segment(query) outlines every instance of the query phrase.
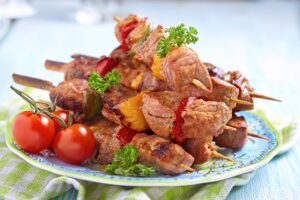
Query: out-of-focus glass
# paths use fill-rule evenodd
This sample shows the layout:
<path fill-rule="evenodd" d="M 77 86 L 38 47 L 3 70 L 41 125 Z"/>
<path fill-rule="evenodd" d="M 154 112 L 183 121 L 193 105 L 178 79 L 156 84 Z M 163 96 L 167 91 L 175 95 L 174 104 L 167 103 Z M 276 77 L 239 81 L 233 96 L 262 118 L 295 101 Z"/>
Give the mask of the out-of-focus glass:
<path fill-rule="evenodd" d="M 0 3 L 1 3 L 0 10 L 0 16 L 10 19 L 14 19 L 26 17 L 34 15 L 36 12 L 36 11 L 30 3 L 26 0 L 9 0 L 5 1 L 1 0 Z"/>
<path fill-rule="evenodd" d="M 123 0 L 80 0 L 80 3 L 79 8 L 75 16 L 77 21 L 82 24 L 94 24 L 98 23 L 102 21 L 105 21 L 109 19 L 112 19 L 112 16 L 116 15 L 120 15 L 118 14 L 121 13 L 121 8 L 123 4 Z"/>

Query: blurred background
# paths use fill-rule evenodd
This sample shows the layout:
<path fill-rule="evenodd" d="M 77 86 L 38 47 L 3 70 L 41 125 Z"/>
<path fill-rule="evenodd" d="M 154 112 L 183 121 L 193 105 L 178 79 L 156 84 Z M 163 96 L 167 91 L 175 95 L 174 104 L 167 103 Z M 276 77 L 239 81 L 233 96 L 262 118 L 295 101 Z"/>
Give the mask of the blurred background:
<path fill-rule="evenodd" d="M 0 95 L 2 101 L 11 99 L 11 92 L 7 89 L 11 83 L 11 73 L 15 72 L 48 79 L 56 83 L 62 80 L 62 74 L 47 71 L 42 67 L 46 58 L 68 62 L 72 53 L 81 53 L 96 56 L 107 54 L 118 45 L 114 35 L 114 26 L 113 15 L 124 16 L 130 13 L 146 16 L 153 22 L 167 26 L 176 25 L 182 22 L 197 27 L 200 40 L 193 48 L 198 51 L 201 60 L 210 62 L 227 70 L 240 70 L 250 79 L 257 92 L 280 98 L 285 102 L 280 105 L 268 102 L 268 108 L 286 114 L 299 115 L 300 109 L 296 102 L 300 100 L 297 86 L 299 85 L 300 44 L 300 5 L 299 1 L 281 1 L 259 0 L 212 1 L 206 0 L 192 1 L 180 0 L 174 1 L 166 0 L 49 0 L 0 0 L 0 73 L 2 85 Z M 266 102 L 258 101 L 257 105 L 266 106 Z"/>
<path fill-rule="evenodd" d="M 46 71 L 43 66 L 45 59 L 51 59 L 66 62 L 70 61 L 70 54 L 79 53 L 95 56 L 99 56 L 110 53 L 118 44 L 114 34 L 114 26 L 113 15 L 124 16 L 130 13 L 148 17 L 150 21 L 161 24 L 166 27 L 183 23 L 197 27 L 200 39 L 193 47 L 199 54 L 201 60 L 213 63 L 227 70 L 239 70 L 246 75 L 257 92 L 282 99 L 283 103 L 278 103 L 256 100 L 256 106 L 269 110 L 268 113 L 275 113 L 285 118 L 300 116 L 299 96 L 300 72 L 300 1 L 279 0 L 277 1 L 265 0 L 206 1 L 168 0 L 39 0 L 0 0 L 0 97 L 1 103 L 17 98 L 8 88 L 12 83 L 11 76 L 13 72 L 49 80 L 56 84 L 63 80 L 63 75 L 55 72 Z M 247 185 L 241 188 L 236 188 L 227 199 L 249 199 L 251 195 L 255 199 L 289 199 L 287 194 L 298 191 L 300 185 L 289 183 L 299 183 L 300 175 L 287 176 L 283 173 L 276 173 L 287 169 L 285 163 L 275 160 L 271 164 L 259 171 L 257 176 Z M 277 183 L 287 183 L 276 187 L 267 187 L 261 183 Z M 289 163 L 289 159 L 295 159 L 296 153 L 292 151 L 289 157 L 284 158 Z M 288 166 L 290 170 L 295 170 L 298 166 Z"/>

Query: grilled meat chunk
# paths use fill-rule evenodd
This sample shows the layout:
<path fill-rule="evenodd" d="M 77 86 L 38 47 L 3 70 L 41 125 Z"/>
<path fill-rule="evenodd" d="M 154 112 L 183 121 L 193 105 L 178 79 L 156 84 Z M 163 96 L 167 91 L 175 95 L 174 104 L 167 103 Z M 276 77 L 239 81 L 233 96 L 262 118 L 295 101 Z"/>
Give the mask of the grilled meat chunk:
<path fill-rule="evenodd" d="M 208 63 L 202 63 L 206 66 L 210 76 L 212 77 L 216 77 L 217 78 L 222 79 L 225 74 L 225 71 L 222 69 L 213 65 L 214 64 Z"/>
<path fill-rule="evenodd" d="M 239 71 L 234 71 L 232 72 L 228 72 L 224 75 L 223 79 L 228 82 L 232 84 L 238 88 L 239 90 L 239 94 L 238 99 L 246 101 L 253 103 L 253 100 L 249 92 L 253 92 L 254 90 L 252 86 L 250 84 L 246 77 L 242 75 Z M 254 105 L 244 105 L 238 104 L 234 109 L 235 112 L 246 110 L 250 110 L 254 109 Z"/>
<path fill-rule="evenodd" d="M 163 27 L 161 26 L 157 26 L 149 35 L 146 40 L 141 44 L 132 49 L 132 51 L 135 55 L 134 54 L 134 59 L 135 59 L 146 64 L 147 66 L 151 66 L 153 61 L 153 58 L 156 52 L 156 48 L 159 41 L 163 34 Z"/>
<path fill-rule="evenodd" d="M 103 93 L 101 95 L 103 102 L 102 115 L 109 120 L 120 125 L 122 124 L 121 117 L 118 107 L 119 104 L 127 99 L 136 95 L 137 93 L 133 90 L 129 88 L 122 85 L 118 86 L 115 86 L 110 88 Z"/>
<path fill-rule="evenodd" d="M 247 141 L 247 123 L 244 117 L 243 116 L 237 117 L 239 116 L 234 115 L 227 124 L 229 126 L 236 128 L 236 131 L 230 130 L 224 130 L 221 134 L 214 138 L 215 141 L 217 145 L 221 147 L 225 147 L 235 149 L 240 149 L 244 146 Z"/>
<path fill-rule="evenodd" d="M 120 48 L 122 47 L 116 47 L 110 54 L 110 56 L 116 60 L 118 64 L 118 66 L 128 67 L 133 68 L 145 68 L 145 65 L 143 63 L 139 62 L 136 60 L 132 59 L 132 57 L 127 54 L 130 54 L 126 51 L 124 51 Z"/>
<path fill-rule="evenodd" d="M 88 83 L 86 80 L 80 79 L 71 79 L 73 80 L 65 81 L 61 82 L 58 86 L 51 89 L 50 92 L 50 98 L 52 102 L 56 102 L 58 106 L 68 110 L 73 110 L 71 111 L 82 113 L 84 109 L 85 105 L 84 93 L 88 91 L 91 92 L 93 91 L 89 88 Z"/>
<path fill-rule="evenodd" d="M 180 94 L 172 92 L 164 91 L 166 92 L 158 92 L 144 93 L 142 103 L 143 101 L 142 109 L 144 116 L 150 127 L 155 133 L 165 138 L 171 138 L 172 133 L 172 129 L 175 118 L 175 114 L 174 113 L 177 108 L 179 105 L 183 97 Z"/>
<path fill-rule="evenodd" d="M 74 60 L 70 62 L 65 65 L 65 80 L 70 80 L 75 78 L 82 79 L 87 79 L 92 70 L 95 68 L 99 59 L 97 58 L 87 56 L 75 55 L 73 56 Z"/>
<path fill-rule="evenodd" d="M 191 138 L 199 138 L 203 137 L 207 135 L 213 136 L 217 135 L 222 132 L 224 125 L 228 122 L 231 117 L 231 110 L 227 107 L 225 103 L 219 102 L 206 101 L 199 99 L 200 100 L 189 101 L 187 105 L 183 110 L 181 114 L 183 121 L 182 128 L 181 126 L 183 137 L 184 139 Z M 183 98 L 179 93 L 167 92 L 159 92 L 145 93 L 143 96 L 143 101 L 142 110 L 146 120 L 153 131 L 157 134 L 165 138 L 173 138 L 172 131 L 175 119 L 175 112 L 181 102 Z"/>
<path fill-rule="evenodd" d="M 181 165 L 190 166 L 194 163 L 194 158 L 184 150 L 180 145 L 174 144 L 167 140 L 163 138 L 156 135 L 137 134 L 134 137 L 131 143 L 136 146 L 139 151 L 139 161 L 147 165 L 155 167 L 157 171 L 171 175 L 179 174 L 187 170 Z"/>
<path fill-rule="evenodd" d="M 183 148 L 195 158 L 194 164 L 200 164 L 205 162 L 209 160 L 212 156 L 212 147 L 211 143 L 212 139 L 212 136 L 206 136 L 208 137 L 204 137 L 196 139 L 189 139 L 185 140 L 183 144 Z"/>
<path fill-rule="evenodd" d="M 185 138 L 199 138 L 205 135 L 215 136 L 221 133 L 225 124 L 230 120 L 231 116 L 231 110 L 227 107 L 225 103 L 221 102 L 205 101 L 200 99 L 194 101 L 186 106 L 184 110 L 181 115 L 184 121 L 182 128 L 183 133 Z"/>
<path fill-rule="evenodd" d="M 170 89 L 167 84 L 167 82 L 160 80 L 153 76 L 152 72 L 150 70 L 146 70 L 148 71 L 145 71 L 143 78 L 141 82 L 137 88 L 141 91 L 143 90 L 147 90 L 156 92 L 161 91 L 170 91 Z"/>
<path fill-rule="evenodd" d="M 239 92 L 239 90 L 233 85 L 227 82 L 215 77 L 212 77 L 211 79 L 212 81 L 213 89 L 211 93 L 208 93 L 203 96 L 199 96 L 207 100 L 214 101 L 223 102 L 231 109 L 235 108 L 237 104 L 231 101 L 230 102 L 230 98 L 238 98 Z"/>
<path fill-rule="evenodd" d="M 178 48 L 174 49 L 168 53 L 166 57 L 162 61 L 162 70 L 165 77 L 169 86 L 174 91 L 186 94 L 186 96 L 195 96 L 195 97 L 203 95 L 203 89 L 198 88 L 192 83 L 193 79 L 197 79 L 207 88 L 206 92 L 212 90 L 212 85 L 210 77 L 208 72 L 205 66 L 203 65 L 198 57 L 197 53 L 189 48 L 183 47 Z"/>
<path fill-rule="evenodd" d="M 97 120 L 97 122 L 92 125 L 93 127 L 97 129 L 94 133 L 94 135 L 96 143 L 95 149 L 93 154 L 90 158 L 91 161 L 95 163 L 103 164 L 103 165 L 111 163 L 114 157 L 114 152 L 122 147 L 120 141 L 116 136 L 118 132 L 122 127 L 117 125 L 112 122 L 107 120 L 104 118 Z"/>

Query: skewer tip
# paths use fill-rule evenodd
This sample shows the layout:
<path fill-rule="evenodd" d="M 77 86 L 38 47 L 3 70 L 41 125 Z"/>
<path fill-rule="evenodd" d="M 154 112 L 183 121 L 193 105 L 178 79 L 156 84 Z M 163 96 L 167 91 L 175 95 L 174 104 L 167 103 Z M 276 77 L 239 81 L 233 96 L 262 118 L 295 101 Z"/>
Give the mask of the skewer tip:
<path fill-rule="evenodd" d="M 204 90 L 208 90 L 204 84 L 200 81 L 196 79 L 194 79 L 193 78 L 192 83 L 199 88 Z"/>
<path fill-rule="evenodd" d="M 237 131 L 238 130 L 234 127 L 230 127 L 232 126 L 225 125 L 223 128 L 227 130 L 233 131 Z"/>
<path fill-rule="evenodd" d="M 271 97 L 257 93 L 253 92 L 251 92 L 249 93 L 251 97 L 255 98 L 259 98 L 267 100 L 275 101 L 279 102 L 283 102 L 281 100 Z"/>
<path fill-rule="evenodd" d="M 123 19 L 119 16 L 114 16 L 113 18 L 116 22 L 120 23 L 122 20 Z"/>
<path fill-rule="evenodd" d="M 213 158 L 214 157 L 219 158 L 233 162 L 236 162 L 234 160 L 222 154 L 217 152 L 218 151 L 212 151 Z"/>
<path fill-rule="evenodd" d="M 185 169 L 187 171 L 191 172 L 195 172 L 196 170 L 184 164 L 181 164 L 180 167 Z"/>
<path fill-rule="evenodd" d="M 238 99 L 233 98 L 229 98 L 229 100 L 235 103 L 245 105 L 253 106 L 253 103 L 251 102 L 246 101 Z"/>
<path fill-rule="evenodd" d="M 269 138 L 256 134 L 257 133 L 248 132 L 247 135 L 251 137 L 254 137 L 266 140 L 269 140 Z"/>

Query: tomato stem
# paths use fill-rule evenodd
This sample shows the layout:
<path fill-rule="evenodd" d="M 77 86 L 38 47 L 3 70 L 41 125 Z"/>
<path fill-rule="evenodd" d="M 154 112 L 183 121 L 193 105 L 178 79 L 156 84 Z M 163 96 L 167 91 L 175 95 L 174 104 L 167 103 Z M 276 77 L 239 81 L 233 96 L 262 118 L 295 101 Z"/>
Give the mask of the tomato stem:
<path fill-rule="evenodd" d="M 58 122 L 63 128 L 67 128 L 69 125 L 65 123 L 63 119 L 58 116 L 55 115 L 50 112 L 49 111 L 48 109 L 51 105 L 46 102 L 42 101 L 36 101 L 30 96 L 24 92 L 19 90 L 12 86 L 10 86 L 11 89 L 30 105 L 33 110 L 34 113 L 42 113 L 46 115 L 51 118 L 55 118 Z M 42 109 L 37 106 L 37 102 L 39 103 L 43 103 L 44 104 L 49 106 L 44 109 Z M 55 110 L 55 106 L 53 106 L 52 109 L 54 108 Z"/>

